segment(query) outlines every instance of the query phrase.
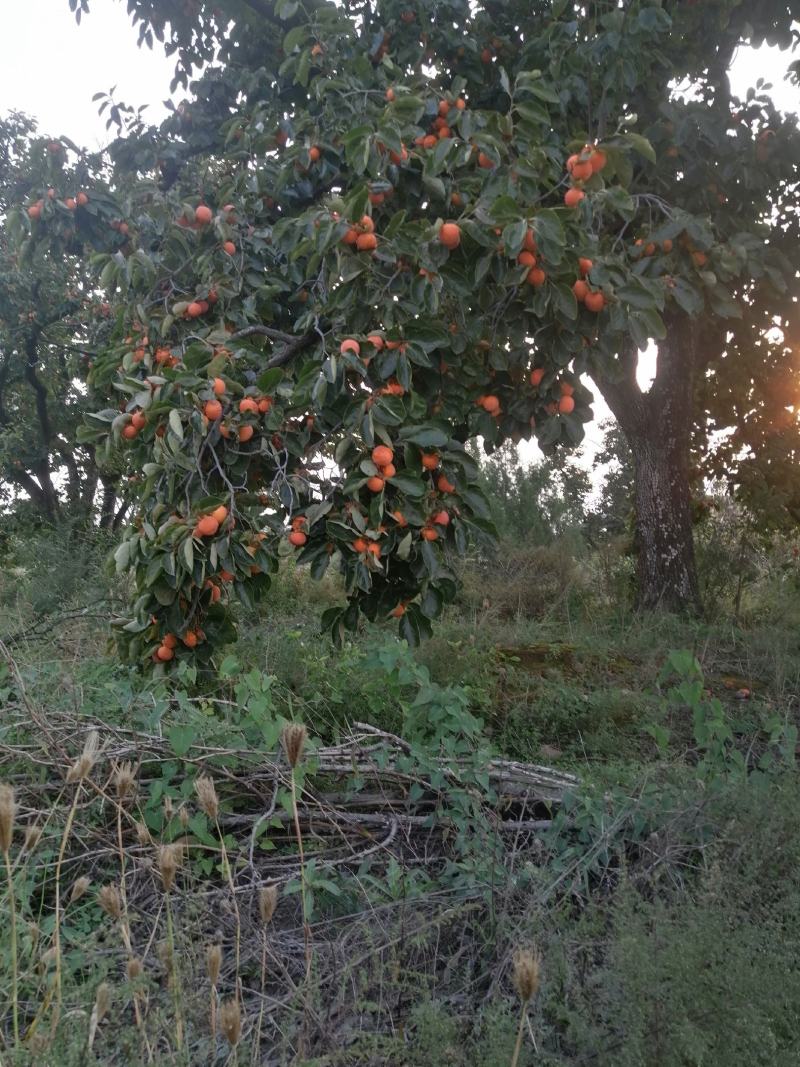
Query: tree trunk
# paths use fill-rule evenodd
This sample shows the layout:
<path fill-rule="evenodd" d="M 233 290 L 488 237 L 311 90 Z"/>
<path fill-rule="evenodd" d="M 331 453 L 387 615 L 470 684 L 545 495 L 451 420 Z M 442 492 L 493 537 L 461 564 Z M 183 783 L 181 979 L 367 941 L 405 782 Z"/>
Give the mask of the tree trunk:
<path fill-rule="evenodd" d="M 701 605 L 694 550 L 689 479 L 689 463 L 692 422 L 692 384 L 697 342 L 692 323 L 672 325 L 668 338 L 659 343 L 657 376 L 648 392 L 642 392 L 636 381 L 637 354 L 634 348 L 622 355 L 623 377 L 613 381 L 597 374 L 595 380 L 624 433 L 634 460 L 637 572 L 637 607 L 646 610 L 660 609 L 682 613 L 700 613 Z"/>
<path fill-rule="evenodd" d="M 661 420 L 654 419 L 652 432 L 642 435 L 630 435 L 629 442 L 634 457 L 637 567 L 637 606 L 644 610 L 661 609 L 678 612 L 700 612 L 700 599 L 695 560 L 691 514 L 691 502 L 687 466 L 681 445 Z"/>

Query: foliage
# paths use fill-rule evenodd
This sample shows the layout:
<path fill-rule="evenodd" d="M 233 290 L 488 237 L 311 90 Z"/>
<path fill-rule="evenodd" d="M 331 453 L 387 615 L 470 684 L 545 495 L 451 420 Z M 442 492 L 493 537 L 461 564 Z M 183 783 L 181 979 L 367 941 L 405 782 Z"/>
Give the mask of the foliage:
<path fill-rule="evenodd" d="M 137 663 L 207 658 L 234 633 L 226 602 L 266 593 L 279 553 L 294 551 L 320 575 L 332 563 L 345 573 L 348 604 L 324 616 L 333 634 L 396 611 L 402 636 L 416 643 L 456 591 L 443 548 L 463 554 L 470 533 L 486 530 L 489 513 L 463 442 L 479 435 L 491 446 L 534 433 L 544 448 L 579 442 L 590 399 L 579 375 L 616 376 L 621 349 L 664 337 L 672 320 L 695 316 L 724 332 L 755 279 L 766 294 L 785 290 L 793 269 L 761 220 L 795 180 L 796 129 L 774 116 L 762 95 L 735 114 L 719 91 L 720 72 L 705 63 L 706 20 L 715 21 L 722 56 L 730 56 L 740 38 L 770 31 L 786 44 L 792 36 L 777 8 L 746 23 L 735 3 L 666 6 L 645 0 L 605 13 L 548 4 L 473 7 L 457 0 L 431 18 L 428 3 L 366 5 L 356 13 L 330 4 L 259 3 L 180 12 L 168 1 L 131 7 L 142 40 L 165 37 L 178 58 L 177 77 L 193 94 L 158 131 L 128 112 L 126 135 L 112 148 L 116 200 L 94 185 L 84 214 L 104 247 L 121 216 L 130 234 L 117 252 L 98 254 L 99 284 L 120 309 L 111 346 L 92 368 L 92 386 L 124 399 L 94 416 L 84 438 L 109 457 L 121 445 L 139 493 L 140 509 L 116 557 L 137 578 L 133 617 L 119 627 L 120 644 Z M 63 247 L 64 225 L 58 213 L 32 221 L 11 213 L 26 250 Z M 671 86 L 685 76 L 698 81 L 695 97 L 676 97 Z M 710 174 L 725 176 L 731 193 L 707 195 Z M 572 286 L 583 271 L 595 296 L 578 301 Z M 214 54 L 220 59 L 188 87 L 189 72 Z M 202 535 L 197 524 L 215 508 L 222 524 Z M 375 463 L 370 452 L 380 443 L 393 449 L 388 463 Z M 422 468 L 421 451 L 437 451 L 440 468 Z M 191 640 L 173 650 L 163 639 L 174 634 Z M 757 159 L 769 121 L 768 159 Z"/>
<path fill-rule="evenodd" d="M 516 451 L 507 446 L 497 451 L 480 464 L 480 484 L 491 504 L 493 520 L 499 535 L 517 543 L 546 544 L 579 530 L 584 519 L 590 488 L 590 477 L 583 455 L 567 456 L 561 452 L 526 465 L 522 463 Z"/>
<path fill-rule="evenodd" d="M 65 517 L 84 524 L 95 515 L 95 495 L 101 482 L 104 488 L 99 523 L 109 528 L 125 514 L 115 506 L 116 466 L 113 461 L 100 471 L 91 442 L 79 444 L 77 438 L 84 418 L 102 399 L 87 384 L 94 348 L 104 349 L 110 334 L 110 305 L 99 298 L 95 288 L 96 275 L 85 251 L 84 209 L 75 200 L 82 186 L 96 182 L 101 163 L 79 151 L 71 142 L 38 137 L 34 121 L 13 112 L 0 123 L 0 382 L 0 464 L 6 508 L 24 494 L 38 521 L 55 522 Z M 35 211 L 58 226 L 60 237 L 58 249 L 32 251 L 20 257 L 13 220 L 19 201 L 34 195 L 42 199 Z"/>

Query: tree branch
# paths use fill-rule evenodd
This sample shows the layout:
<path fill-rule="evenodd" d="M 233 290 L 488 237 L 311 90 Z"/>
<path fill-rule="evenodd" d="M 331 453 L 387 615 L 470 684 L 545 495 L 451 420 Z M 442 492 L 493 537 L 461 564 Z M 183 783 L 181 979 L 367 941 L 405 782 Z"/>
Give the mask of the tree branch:
<path fill-rule="evenodd" d="M 230 336 L 229 341 L 237 340 L 252 336 L 264 336 L 284 343 L 284 348 L 273 356 L 266 364 L 267 368 L 279 367 L 287 363 L 300 351 L 310 346 L 320 336 L 315 329 L 299 336 L 293 335 L 265 326 L 254 325 L 246 327 Z"/>

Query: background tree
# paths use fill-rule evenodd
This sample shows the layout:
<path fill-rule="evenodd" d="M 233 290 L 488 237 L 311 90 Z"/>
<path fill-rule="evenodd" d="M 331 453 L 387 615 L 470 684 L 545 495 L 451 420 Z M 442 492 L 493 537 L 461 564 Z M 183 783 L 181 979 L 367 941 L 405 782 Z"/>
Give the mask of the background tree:
<path fill-rule="evenodd" d="M 68 158 L 84 159 L 70 143 L 38 137 L 33 121 L 17 113 L 0 122 L 0 218 L 7 220 L 10 208 L 35 190 L 42 194 L 31 207 L 35 218 L 59 217 L 63 228 L 63 246 L 60 255 L 20 254 L 17 239 L 21 221 L 13 215 L 0 227 L 0 462 L 6 482 L 27 497 L 39 518 L 51 522 L 67 517 L 82 524 L 93 519 L 98 501 L 100 524 L 110 528 L 123 517 L 116 505 L 114 466 L 102 471 L 98 468 L 91 443 L 79 444 L 76 437 L 84 416 L 100 402 L 87 385 L 92 350 L 108 336 L 111 308 L 92 292 L 94 274 L 74 226 L 81 180 L 92 181 L 88 164 L 69 165 Z"/>
<path fill-rule="evenodd" d="M 121 442 L 144 473 L 140 512 L 116 559 L 137 574 L 138 599 L 125 631 L 132 655 L 170 662 L 180 635 L 195 656 L 231 633 L 225 594 L 265 590 L 279 552 L 298 549 L 319 574 L 334 560 L 347 575 L 348 605 L 325 618 L 334 631 L 391 612 L 410 641 L 424 634 L 455 586 L 441 549 L 464 551 L 467 535 L 489 517 L 464 442 L 479 435 L 491 447 L 535 433 L 544 449 L 579 443 L 591 400 L 579 375 L 592 373 L 627 436 L 636 470 L 640 602 L 646 606 L 696 606 L 688 475 L 694 379 L 717 351 L 753 286 L 784 292 L 793 266 L 766 238 L 796 176 L 797 129 L 774 116 L 766 161 L 759 161 L 762 113 L 732 117 L 726 72 L 737 43 L 770 31 L 781 44 L 792 37 L 785 5 L 763 4 L 749 24 L 733 0 L 697 5 L 642 0 L 626 5 L 415 3 L 259 3 L 130 5 L 142 38 L 165 36 L 191 97 L 159 130 L 134 127 L 112 154 L 131 189 L 123 205 L 131 240 L 103 262 L 100 282 L 124 307 L 112 348 L 95 365 L 91 382 L 128 400 L 96 416 L 88 438 L 109 455 Z M 635 385 L 636 352 L 653 337 L 659 342 L 659 374 L 646 396 Z M 120 210 L 99 185 L 86 211 L 106 231 Z M 32 220 L 32 246 L 64 240 L 59 218 Z M 213 54 L 220 60 L 189 86 L 189 74 Z M 672 87 L 690 80 L 694 95 L 683 100 Z M 708 188 L 723 175 L 731 191 Z"/>
<path fill-rule="evenodd" d="M 521 462 L 518 452 L 510 443 L 480 462 L 480 485 L 491 504 L 493 521 L 500 536 L 510 538 L 516 543 L 548 544 L 569 532 L 582 530 L 587 513 L 587 506 L 591 490 L 591 478 L 583 457 L 559 451 L 536 462 L 525 464 Z"/>

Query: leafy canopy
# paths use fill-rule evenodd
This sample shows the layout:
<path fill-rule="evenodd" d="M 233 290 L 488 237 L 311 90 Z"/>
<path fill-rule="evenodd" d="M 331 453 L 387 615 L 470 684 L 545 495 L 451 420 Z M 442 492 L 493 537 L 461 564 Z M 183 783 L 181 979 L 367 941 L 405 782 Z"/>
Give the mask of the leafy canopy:
<path fill-rule="evenodd" d="M 398 616 L 401 635 L 417 642 L 457 589 L 447 558 L 488 526 L 489 510 L 465 443 L 480 436 L 489 448 L 534 435 L 545 449 L 578 443 L 591 410 L 582 374 L 614 376 L 622 349 L 663 337 L 675 315 L 717 322 L 737 319 L 750 285 L 784 293 L 792 267 L 769 240 L 774 189 L 795 181 L 795 129 L 743 108 L 738 114 L 719 88 L 733 50 L 742 38 L 792 42 L 786 5 L 764 3 L 749 24 L 735 0 L 697 4 L 633 0 L 625 5 L 449 0 L 335 4 L 322 0 L 221 0 L 216 4 L 131 0 L 142 41 L 165 40 L 189 97 L 159 129 L 148 127 L 132 112 L 111 152 L 114 179 L 94 186 L 76 219 L 78 233 L 94 246 L 100 286 L 117 308 L 113 341 L 92 368 L 92 387 L 107 391 L 110 406 L 91 417 L 83 437 L 109 458 L 122 449 L 140 498 L 137 514 L 116 554 L 117 569 L 133 573 L 137 595 L 119 636 L 131 657 L 144 662 L 207 657 L 234 634 L 228 601 L 263 595 L 281 555 L 293 553 L 318 576 L 336 565 L 346 577 L 347 603 L 323 618 L 335 636 L 368 617 Z M 59 204 L 44 202 L 39 218 L 18 218 L 28 256 L 44 247 L 57 255 L 69 224 Z M 696 91 L 679 97 L 673 86 L 688 78 Z"/>

